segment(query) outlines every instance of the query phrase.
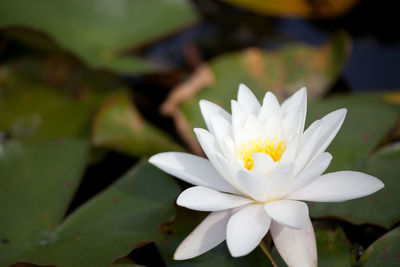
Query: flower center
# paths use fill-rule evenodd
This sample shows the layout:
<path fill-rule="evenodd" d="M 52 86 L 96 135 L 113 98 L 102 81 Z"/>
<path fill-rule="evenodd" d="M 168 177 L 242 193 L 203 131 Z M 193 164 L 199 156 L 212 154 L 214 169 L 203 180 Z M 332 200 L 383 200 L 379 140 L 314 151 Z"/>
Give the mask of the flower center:
<path fill-rule="evenodd" d="M 272 138 L 268 138 L 263 142 L 260 138 L 251 140 L 241 144 L 238 150 L 238 158 L 244 162 L 244 166 L 247 170 L 251 170 L 254 166 L 254 161 L 252 157 L 253 153 L 264 153 L 269 155 L 275 162 L 279 161 L 286 147 L 285 142 L 282 140 L 277 141 L 277 137 Z"/>

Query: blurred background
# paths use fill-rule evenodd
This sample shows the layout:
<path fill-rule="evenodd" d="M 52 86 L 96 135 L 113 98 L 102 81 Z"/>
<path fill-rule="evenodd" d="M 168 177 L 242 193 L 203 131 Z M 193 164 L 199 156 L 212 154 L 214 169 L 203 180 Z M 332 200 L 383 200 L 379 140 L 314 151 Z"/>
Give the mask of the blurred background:
<path fill-rule="evenodd" d="M 400 151 L 399 147 L 400 83 L 400 37 L 397 27 L 399 21 L 395 1 L 359 0 L 90 0 L 83 1 L 73 0 L 0 0 L 0 213 L 0 266 L 24 266 L 28 264 L 64 266 L 103 266 L 118 265 L 173 266 L 172 254 L 177 245 L 205 215 L 181 209 L 175 210 L 174 201 L 179 191 L 188 185 L 159 172 L 145 162 L 147 157 L 162 151 L 185 151 L 203 155 L 191 129 L 204 126 L 198 106 L 199 99 L 206 99 L 217 103 L 229 110 L 230 99 L 236 98 L 239 82 L 249 86 L 261 100 L 266 91 L 273 91 L 281 101 L 302 87 L 307 86 L 309 100 L 308 123 L 338 108 L 346 107 L 349 111 L 342 129 L 329 149 L 334 157 L 329 171 L 348 169 L 364 171 L 383 180 L 386 188 L 373 196 L 337 205 L 309 204 L 316 232 L 321 266 L 397 266 L 400 262 L 399 195 Z M 218 249 L 183 265 L 228 266 L 269 266 L 261 252 L 257 251 L 244 258 L 232 260 L 222 244 Z"/>

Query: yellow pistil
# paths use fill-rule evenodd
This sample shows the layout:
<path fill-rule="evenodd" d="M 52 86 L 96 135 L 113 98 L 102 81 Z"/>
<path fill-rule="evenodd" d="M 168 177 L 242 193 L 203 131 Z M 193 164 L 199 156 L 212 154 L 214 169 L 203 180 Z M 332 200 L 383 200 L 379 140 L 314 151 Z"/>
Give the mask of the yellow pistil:
<path fill-rule="evenodd" d="M 286 147 L 284 140 L 276 141 L 277 137 L 272 138 L 268 138 L 263 142 L 260 138 L 249 141 L 245 143 L 242 143 L 238 150 L 238 158 L 244 161 L 244 166 L 247 170 L 251 170 L 254 166 L 254 161 L 252 157 L 253 153 L 264 153 L 269 155 L 275 162 L 279 161 Z"/>

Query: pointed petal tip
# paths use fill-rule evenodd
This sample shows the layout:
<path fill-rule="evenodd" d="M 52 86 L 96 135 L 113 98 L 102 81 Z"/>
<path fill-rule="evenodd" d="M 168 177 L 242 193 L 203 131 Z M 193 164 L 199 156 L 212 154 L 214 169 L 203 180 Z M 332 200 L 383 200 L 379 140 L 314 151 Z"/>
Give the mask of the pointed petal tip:
<path fill-rule="evenodd" d="M 379 179 L 375 177 L 376 181 L 375 179 L 376 186 L 376 190 L 375 192 L 380 190 L 385 187 L 384 183 Z"/>
<path fill-rule="evenodd" d="M 206 102 L 206 100 L 202 99 L 200 101 L 199 99 L 199 103 L 198 101 L 200 108 L 202 108 L 202 106 L 204 106 Z"/>
<path fill-rule="evenodd" d="M 167 154 L 171 152 L 162 152 L 164 153 L 159 153 L 152 156 L 148 159 L 148 162 L 153 165 L 158 166 L 160 164 L 160 160 L 162 160 L 166 155 Z"/>
<path fill-rule="evenodd" d="M 178 247 L 173 256 L 173 259 L 176 260 L 183 260 L 190 259 L 191 257 L 187 255 L 186 255 L 180 251 L 179 247 Z"/>
<path fill-rule="evenodd" d="M 203 131 L 207 131 L 205 129 L 201 128 L 194 128 L 193 130 L 196 135 L 203 133 L 205 132 Z"/>
<path fill-rule="evenodd" d="M 293 94 L 296 94 L 298 92 L 302 94 L 307 94 L 307 90 L 306 86 L 302 86 L 298 91 Z"/>
<path fill-rule="evenodd" d="M 250 252 L 246 252 L 244 253 L 243 251 L 239 250 L 232 249 L 228 246 L 229 251 L 231 255 L 231 256 L 235 258 L 244 256 L 248 255 L 251 251 Z"/>
<path fill-rule="evenodd" d="M 342 117 L 343 121 L 347 114 L 347 110 L 346 108 L 342 108 L 340 109 L 339 109 L 333 112 L 335 113 L 339 116 L 337 117 Z"/>
<path fill-rule="evenodd" d="M 244 83 L 240 83 L 239 86 L 239 90 L 248 89 L 249 89 Z"/>

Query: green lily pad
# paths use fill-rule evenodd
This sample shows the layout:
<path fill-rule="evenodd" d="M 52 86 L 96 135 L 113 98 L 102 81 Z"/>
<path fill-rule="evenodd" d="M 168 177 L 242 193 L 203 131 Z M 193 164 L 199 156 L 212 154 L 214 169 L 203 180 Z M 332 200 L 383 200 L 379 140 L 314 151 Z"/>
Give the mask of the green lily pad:
<path fill-rule="evenodd" d="M 117 89 L 122 87 L 113 79 L 104 75 L 96 75 L 92 72 L 76 64 L 64 59 L 50 57 L 41 59 L 24 58 L 18 61 L 0 66 L 0 115 L 0 131 L 6 131 L 13 138 L 29 142 L 33 142 L 49 138 L 68 137 L 88 137 L 90 133 L 91 120 L 98 106 L 105 97 L 110 94 L 111 89 Z"/>
<path fill-rule="evenodd" d="M 137 246 L 155 239 L 159 231 L 160 224 L 173 216 L 173 202 L 178 192 L 178 186 L 167 176 L 143 160 L 108 188 L 65 217 L 66 210 L 78 186 L 87 161 L 88 145 L 86 141 L 65 139 L 57 141 L 49 141 L 28 146 L 13 142 L 9 142 L 1 146 L 0 163 L 0 207 L 2 214 L 0 221 L 0 266 L 8 266 L 16 262 L 29 262 L 39 265 L 74 266 L 110 266 L 113 261 L 126 255 Z"/>
<path fill-rule="evenodd" d="M 110 96 L 100 109 L 96 116 L 93 127 L 92 143 L 97 146 L 106 147 L 125 153 L 136 156 L 145 155 L 149 156 L 159 152 L 170 151 L 182 151 L 183 149 L 174 142 L 168 135 L 145 120 L 131 102 L 127 93 L 124 92 Z"/>
<path fill-rule="evenodd" d="M 324 94 L 336 80 L 340 74 L 348 56 L 350 44 L 348 36 L 343 33 L 337 33 L 331 41 L 321 46 L 313 46 L 297 43 L 290 43 L 273 50 L 262 50 L 255 48 L 223 55 L 214 59 L 207 64 L 211 68 L 209 82 L 200 88 L 194 87 L 200 85 L 200 76 L 198 79 L 193 78 L 192 94 L 182 93 L 182 95 L 191 95 L 178 103 L 181 113 L 177 112 L 169 114 L 176 120 L 176 124 L 185 126 L 178 129 L 183 137 L 186 137 L 188 144 L 196 141 L 191 129 L 205 126 L 198 105 L 199 100 L 204 99 L 214 102 L 230 111 L 230 99 L 236 99 L 239 83 L 245 83 L 260 100 L 267 91 L 272 91 L 282 100 L 304 86 L 308 87 L 308 94 L 310 98 L 315 98 Z M 204 76 L 201 80 L 207 80 Z M 168 98 L 165 105 L 169 103 Z"/>
<path fill-rule="evenodd" d="M 197 15 L 187 0 L 137 0 L 131 1 L 119 0 L 107 1 L 89 0 L 85 1 L 71 0 L 54 1 L 50 0 L 41 0 L 33 2 L 27 2 L 23 0 L 6 0 L 0 2 L 0 28 L 11 27 L 22 27 L 45 33 L 51 37 L 64 49 L 72 52 L 93 68 L 104 68 L 118 72 L 133 73 L 140 73 L 158 70 L 159 66 L 133 55 L 128 55 L 127 50 L 133 49 L 172 33 L 197 21 Z"/>
<path fill-rule="evenodd" d="M 310 105 L 308 116 L 310 121 L 323 116 L 329 112 L 339 108 L 346 107 L 348 111 L 344 124 L 328 150 L 334 156 L 331 165 L 327 172 L 345 170 L 361 171 L 377 177 L 382 180 L 385 186 L 382 190 L 370 196 L 341 203 L 311 203 L 310 208 L 311 216 L 317 217 L 326 216 L 337 217 L 356 224 L 368 223 L 377 224 L 388 228 L 400 220 L 400 209 L 387 209 L 387 207 L 395 207 L 399 205 L 398 198 L 400 187 L 398 183 L 400 168 L 400 149 L 395 147 L 377 152 L 381 143 L 385 141 L 400 116 L 400 109 L 396 106 L 386 103 L 382 95 L 378 94 L 359 94 L 350 96 L 333 97 L 324 101 Z"/>
<path fill-rule="evenodd" d="M 224 242 L 215 248 L 198 257 L 189 260 L 179 261 L 173 260 L 173 255 L 177 247 L 202 220 L 206 217 L 206 213 L 197 212 L 178 207 L 177 210 L 177 215 L 174 222 L 163 226 L 162 231 L 162 235 L 156 240 L 156 244 L 167 266 L 180 266 L 184 267 L 203 266 L 222 266 L 226 267 L 231 266 L 264 266 L 273 267 L 266 255 L 262 252 L 261 248 L 257 248 L 247 256 L 236 258 L 232 257 L 229 252 L 225 242 Z"/>
<path fill-rule="evenodd" d="M 394 266 L 400 266 L 400 227 L 397 227 L 386 234 L 373 243 L 363 254 L 359 261 L 360 265 L 364 267 L 379 266 L 385 267 Z"/>
<path fill-rule="evenodd" d="M 351 246 L 345 235 L 343 231 L 339 226 L 335 229 L 330 230 L 324 229 L 320 229 L 316 228 L 315 233 L 317 242 L 318 258 L 318 262 L 319 266 L 334 267 L 351 266 L 352 261 L 352 257 L 350 253 Z"/>

